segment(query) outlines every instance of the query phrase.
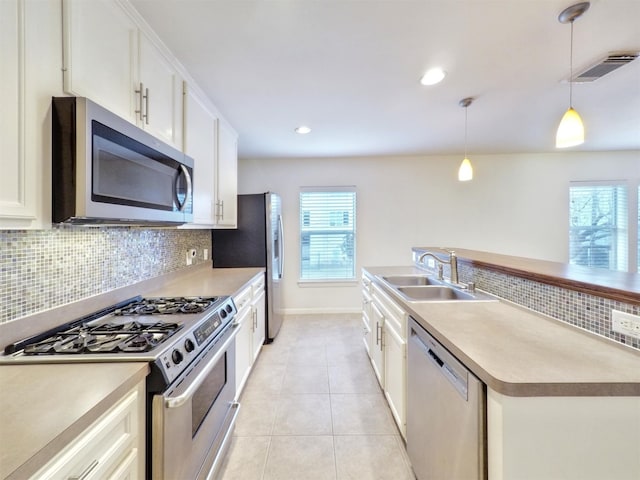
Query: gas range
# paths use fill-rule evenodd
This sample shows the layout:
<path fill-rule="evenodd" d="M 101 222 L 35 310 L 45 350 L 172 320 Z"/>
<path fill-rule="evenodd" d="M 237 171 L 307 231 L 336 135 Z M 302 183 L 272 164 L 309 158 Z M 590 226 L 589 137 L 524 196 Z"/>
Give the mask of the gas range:
<path fill-rule="evenodd" d="M 196 357 L 208 349 L 223 332 L 230 327 L 237 308 L 229 296 L 211 297 L 163 297 L 145 298 L 137 296 L 49 330 L 6 346 L 0 358 L 0 363 L 58 363 L 81 362 L 122 362 L 143 361 L 151 363 L 150 384 L 159 389 L 164 389 L 176 379 Z"/>

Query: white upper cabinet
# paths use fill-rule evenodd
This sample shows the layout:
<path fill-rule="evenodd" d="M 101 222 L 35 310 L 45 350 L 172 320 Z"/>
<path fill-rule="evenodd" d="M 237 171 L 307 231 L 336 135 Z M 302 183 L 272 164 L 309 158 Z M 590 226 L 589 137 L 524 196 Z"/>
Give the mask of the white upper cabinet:
<path fill-rule="evenodd" d="M 54 2 L 45 2 L 30 0 L 1 0 L 0 5 L 0 106 L 0 164 L 2 168 L 0 179 L 0 229 L 23 229 L 42 228 L 50 224 L 50 184 L 51 130 L 50 108 L 52 95 L 61 94 L 60 76 L 61 54 L 59 41 L 61 33 L 61 22 L 59 5 Z"/>
<path fill-rule="evenodd" d="M 215 226 L 216 217 L 215 192 L 216 140 L 217 118 L 207 107 L 203 99 L 194 92 L 192 88 L 185 87 L 186 91 L 185 100 L 185 130 L 184 137 L 185 153 L 194 159 L 193 222 L 193 226 Z"/>
<path fill-rule="evenodd" d="M 170 62 L 143 32 L 139 32 L 139 79 L 136 99 L 139 103 L 136 109 L 140 114 L 138 120 L 140 126 L 155 136 L 170 144 L 182 150 L 183 80 Z"/>
<path fill-rule="evenodd" d="M 125 10 L 120 3 L 113 0 L 63 0 L 64 37 L 64 91 L 71 95 L 87 97 L 177 148 L 182 150 L 182 78 L 168 57 L 151 38 L 151 33 L 147 34 L 140 29 L 131 11 Z"/>
<path fill-rule="evenodd" d="M 223 228 L 233 228 L 237 227 L 237 160 L 238 138 L 236 132 L 223 121 L 218 121 L 218 145 L 216 191 L 216 226 Z"/>
<path fill-rule="evenodd" d="M 123 9 L 112 0 L 63 0 L 64 91 L 72 95 L 87 97 L 111 111 L 124 118 L 136 123 L 136 96 L 135 87 L 137 79 L 136 67 L 138 62 L 138 30 L 136 25 Z"/>

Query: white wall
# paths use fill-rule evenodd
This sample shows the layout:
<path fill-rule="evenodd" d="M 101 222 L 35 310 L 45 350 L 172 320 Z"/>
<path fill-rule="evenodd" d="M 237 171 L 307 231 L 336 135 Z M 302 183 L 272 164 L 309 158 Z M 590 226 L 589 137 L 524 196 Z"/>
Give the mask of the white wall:
<path fill-rule="evenodd" d="M 239 160 L 239 193 L 278 192 L 282 197 L 286 239 L 285 307 L 288 312 L 303 312 L 308 310 L 339 311 L 357 311 L 360 307 L 359 285 L 310 287 L 298 285 L 298 193 L 301 186 L 355 185 L 357 189 L 357 267 L 368 266 L 410 265 L 410 247 L 425 245 L 464 248 L 563 262 L 568 260 L 568 183 L 573 180 L 598 180 L 629 179 L 636 182 L 640 179 L 640 152 L 616 152 L 527 154 L 472 156 L 475 178 L 470 183 L 459 183 L 456 178 L 460 157 L 402 157 Z"/>

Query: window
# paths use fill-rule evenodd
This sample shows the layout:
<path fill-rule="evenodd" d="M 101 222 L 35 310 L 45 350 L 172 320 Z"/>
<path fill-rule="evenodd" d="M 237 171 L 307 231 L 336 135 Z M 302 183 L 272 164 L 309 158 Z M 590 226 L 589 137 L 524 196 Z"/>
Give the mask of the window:
<path fill-rule="evenodd" d="M 570 188 L 570 264 L 614 270 L 627 271 L 629 267 L 628 255 L 629 249 L 629 223 L 627 186 L 624 182 L 598 183 L 572 182 Z"/>
<path fill-rule="evenodd" d="M 331 188 L 303 188 L 300 193 L 300 280 L 323 281 L 331 280 L 338 281 L 355 279 L 355 237 L 356 215 L 356 193 L 354 187 L 335 187 Z"/>

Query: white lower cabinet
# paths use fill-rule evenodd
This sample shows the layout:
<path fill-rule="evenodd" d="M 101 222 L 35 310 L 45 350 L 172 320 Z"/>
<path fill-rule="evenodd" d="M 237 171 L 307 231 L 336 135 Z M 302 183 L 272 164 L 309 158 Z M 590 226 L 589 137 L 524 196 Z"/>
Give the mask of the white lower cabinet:
<path fill-rule="evenodd" d="M 251 288 L 249 286 L 234 299 L 238 312 L 235 320 L 238 325 L 239 330 L 236 339 L 236 395 L 239 396 L 249 375 L 253 361 L 252 343 L 253 331 L 253 316 L 250 304 L 251 298 Z"/>
<path fill-rule="evenodd" d="M 145 393 L 144 380 L 122 398 L 31 478 L 40 480 L 70 478 L 87 480 L 94 479 L 143 479 L 145 466 Z"/>
<path fill-rule="evenodd" d="M 640 476 L 640 397 L 627 396 L 577 397 L 509 397 L 487 387 L 487 424 L 488 478 L 492 480 L 535 480 L 542 479 L 593 480 L 609 479 L 624 480 L 637 480 Z"/>
<path fill-rule="evenodd" d="M 384 356 L 383 343 L 382 344 L 383 327 L 385 319 L 383 314 L 378 306 L 374 302 L 371 305 L 371 331 L 372 329 L 370 340 L 369 353 L 373 368 L 381 387 L 384 388 L 385 384 Z"/>
<path fill-rule="evenodd" d="M 399 330 L 393 321 L 387 321 L 383 326 L 385 383 L 384 387 L 385 395 L 393 416 L 403 436 L 406 437 L 406 340 L 401 337 Z"/>
<path fill-rule="evenodd" d="M 252 347 L 254 361 L 258 357 L 265 341 L 265 335 L 266 333 L 265 329 L 266 311 L 264 283 L 262 285 L 262 290 L 255 294 L 252 304 L 253 324 L 253 334 L 252 338 L 253 342 Z"/>
<path fill-rule="evenodd" d="M 363 287 L 363 321 L 365 344 L 372 366 L 384 393 L 395 421 L 403 437 L 406 435 L 406 400 L 407 352 L 406 338 L 408 314 L 397 305 L 391 298 L 375 285 L 371 281 L 367 276 L 363 275 L 362 279 Z"/>
<path fill-rule="evenodd" d="M 236 337 L 236 398 L 240 396 L 253 365 L 259 355 L 265 340 L 265 316 L 266 312 L 265 293 L 265 280 L 263 275 L 241 291 L 234 299 L 238 313 L 236 315 L 239 331 Z"/>

